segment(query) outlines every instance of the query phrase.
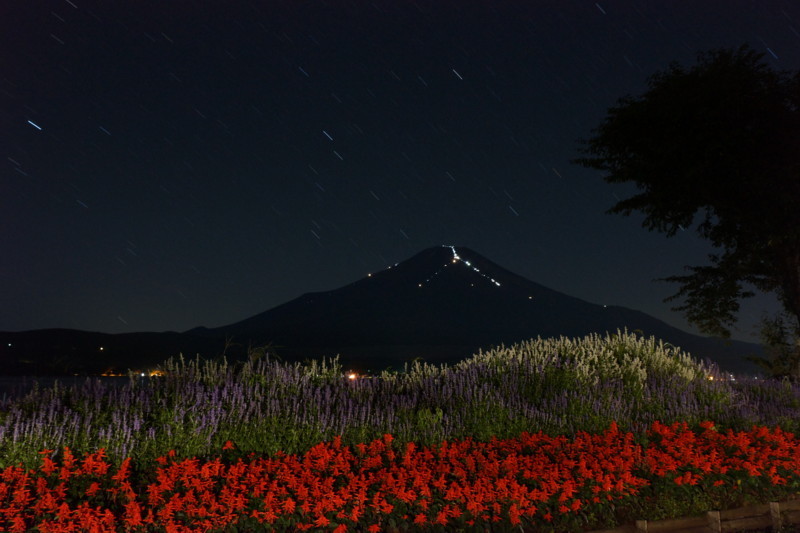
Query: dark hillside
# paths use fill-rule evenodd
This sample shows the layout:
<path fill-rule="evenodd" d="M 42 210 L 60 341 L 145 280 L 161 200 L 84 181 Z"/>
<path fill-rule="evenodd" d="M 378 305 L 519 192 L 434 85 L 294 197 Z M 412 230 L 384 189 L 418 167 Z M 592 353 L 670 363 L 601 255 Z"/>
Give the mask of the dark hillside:
<path fill-rule="evenodd" d="M 245 357 L 248 348 L 269 345 L 284 361 L 299 361 L 340 354 L 342 364 L 375 371 L 392 366 L 401 369 L 404 362 L 419 357 L 430 363 L 456 362 L 481 349 L 538 337 L 575 337 L 627 328 L 678 346 L 700 359 L 709 358 L 731 372 L 746 372 L 755 370 L 743 357 L 761 352 L 758 345 L 734 341 L 726 342 L 689 334 L 643 313 L 621 307 L 597 305 L 560 293 L 508 271 L 467 247 L 441 246 L 425 249 L 409 259 L 340 288 L 325 292 L 309 293 L 245 320 L 218 328 L 195 328 L 183 333 L 135 333 L 115 335 L 69 330 L 46 330 L 0 334 L 5 373 L 81 373 L 152 366 L 172 355 L 215 357 L 224 352 L 231 358 Z"/>

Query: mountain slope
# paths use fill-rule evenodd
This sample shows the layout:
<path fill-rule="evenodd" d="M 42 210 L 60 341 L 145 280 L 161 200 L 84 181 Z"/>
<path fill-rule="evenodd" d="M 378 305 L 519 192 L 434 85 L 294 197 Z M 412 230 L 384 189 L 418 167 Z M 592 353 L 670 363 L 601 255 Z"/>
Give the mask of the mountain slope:
<path fill-rule="evenodd" d="M 683 348 L 699 358 L 707 357 L 734 371 L 753 370 L 741 357 L 760 351 L 759 346 L 733 341 L 726 345 L 720 341 L 689 334 L 643 313 L 620 307 L 596 305 L 555 291 L 506 270 L 467 247 L 442 246 L 426 249 L 407 260 L 333 291 L 306 294 L 287 303 L 239 322 L 209 331 L 214 336 L 223 335 L 257 345 L 271 343 L 290 357 L 340 353 L 343 360 L 383 367 L 416 357 L 435 362 L 464 358 L 478 349 L 536 337 L 579 336 L 594 332 L 614 332 L 618 329 L 640 330 Z"/>
<path fill-rule="evenodd" d="M 597 305 L 560 293 L 514 274 L 466 247 L 441 246 L 425 249 L 409 259 L 340 288 L 324 292 L 310 293 L 244 320 L 220 328 L 195 328 L 183 333 L 135 333 L 116 335 L 68 330 L 44 330 L 16 333 L 0 333 L 0 357 L 6 364 L 2 373 L 33 373 L 46 367 L 59 372 L 97 372 L 109 367 L 143 369 L 179 353 L 212 357 L 224 351 L 230 358 L 246 357 L 248 348 L 268 345 L 285 361 L 298 361 L 339 354 L 343 365 L 376 371 L 389 367 L 402 368 L 403 363 L 419 357 L 430 363 L 455 362 L 492 346 L 538 337 L 581 336 L 591 333 L 613 332 L 625 328 L 664 340 L 687 351 L 699 359 L 709 358 L 731 372 L 750 372 L 756 370 L 741 357 L 761 353 L 759 345 L 735 341 L 725 342 L 689 334 L 643 313 L 621 307 Z"/>

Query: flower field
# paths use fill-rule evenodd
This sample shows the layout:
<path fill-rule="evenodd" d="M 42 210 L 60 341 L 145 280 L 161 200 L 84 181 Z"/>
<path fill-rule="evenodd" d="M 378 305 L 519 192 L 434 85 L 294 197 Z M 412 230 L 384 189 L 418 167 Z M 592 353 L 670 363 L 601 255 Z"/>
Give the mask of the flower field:
<path fill-rule="evenodd" d="M 0 509 L 3 531 L 22 533 L 35 529 L 50 533 L 138 531 L 196 532 L 219 531 L 381 531 L 399 528 L 482 531 L 488 526 L 503 531 L 522 525 L 533 530 L 580 530 L 643 508 L 659 494 L 700 499 L 710 505 L 727 504 L 751 496 L 796 491 L 800 486 L 800 441 L 791 434 L 758 426 L 746 432 L 719 432 L 710 421 L 694 432 L 685 423 L 653 424 L 645 446 L 636 443 L 632 432 L 621 432 L 615 424 L 601 434 L 579 433 L 572 438 L 523 433 L 516 438 L 483 443 L 467 439 L 419 449 L 412 441 L 397 450 L 391 434 L 367 444 L 345 447 L 339 438 L 317 445 L 301 456 L 280 454 L 270 458 L 240 455 L 231 442 L 223 446 L 223 455 L 207 460 L 178 457 L 173 453 L 157 458 L 151 482 L 137 490 L 131 483 L 129 459 L 115 469 L 105 459 L 103 450 L 77 458 L 67 447 L 55 462 L 45 450 L 39 468 L 6 467 L 0 483 Z M 617 517 L 607 516 L 617 507 Z"/>
<path fill-rule="evenodd" d="M 255 531 L 578 531 L 598 529 L 641 518 L 653 520 L 778 499 L 800 491 L 800 439 L 794 436 L 800 416 L 800 388 L 790 383 L 724 379 L 719 372 L 662 343 L 621 333 L 604 337 L 538 340 L 481 353 L 452 367 L 415 366 L 405 372 L 366 379 L 347 380 L 336 363 L 288 366 L 265 358 L 238 365 L 208 362 L 168 362 L 164 378 L 107 388 L 89 379 L 83 386 L 36 389 L 23 397 L 4 399 L 0 409 L 0 531 L 165 531 L 170 532 Z"/>

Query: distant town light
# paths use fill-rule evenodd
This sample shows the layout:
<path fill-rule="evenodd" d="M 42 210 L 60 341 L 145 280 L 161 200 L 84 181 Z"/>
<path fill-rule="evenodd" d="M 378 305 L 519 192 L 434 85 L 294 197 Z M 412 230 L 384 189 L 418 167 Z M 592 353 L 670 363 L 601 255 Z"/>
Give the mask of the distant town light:
<path fill-rule="evenodd" d="M 357 378 L 357 374 L 355 373 L 352 373 L 348 374 L 348 379 L 353 380 L 355 380 Z"/>

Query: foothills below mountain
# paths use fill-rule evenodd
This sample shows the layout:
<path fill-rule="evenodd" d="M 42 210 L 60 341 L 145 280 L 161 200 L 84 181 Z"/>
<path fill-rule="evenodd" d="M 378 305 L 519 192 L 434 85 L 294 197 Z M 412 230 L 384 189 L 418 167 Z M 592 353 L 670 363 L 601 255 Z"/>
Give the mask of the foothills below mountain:
<path fill-rule="evenodd" d="M 712 359 L 724 370 L 737 373 L 757 371 L 744 357 L 763 354 L 758 344 L 709 338 L 690 334 L 643 313 L 622 307 L 597 305 L 554 291 L 510 272 L 466 247 L 443 246 L 426 249 L 409 259 L 336 290 L 308 294 L 234 324 L 215 328 L 198 327 L 185 332 L 107 334 L 67 329 L 50 329 L 19 332 L 0 332 L 0 374 L 12 375 L 79 374 L 98 374 L 111 371 L 124 372 L 130 369 L 147 371 L 172 356 L 214 358 L 224 353 L 230 359 L 246 358 L 250 347 L 265 347 L 286 363 L 339 355 L 344 368 L 376 373 L 389 367 L 401 370 L 404 363 L 419 358 L 429 363 L 455 363 L 483 349 L 538 337 L 580 337 L 592 333 L 615 333 L 619 328 L 640 332 L 681 348 L 699 359 Z"/>

